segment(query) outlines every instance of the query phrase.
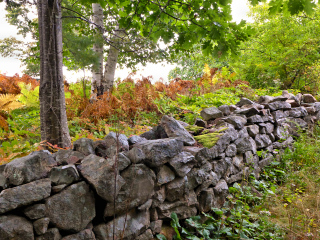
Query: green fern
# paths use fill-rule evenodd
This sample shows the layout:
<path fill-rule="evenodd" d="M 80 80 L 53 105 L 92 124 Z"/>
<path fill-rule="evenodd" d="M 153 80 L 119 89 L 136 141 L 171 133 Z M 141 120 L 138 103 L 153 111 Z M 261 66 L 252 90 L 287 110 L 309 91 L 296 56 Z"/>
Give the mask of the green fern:
<path fill-rule="evenodd" d="M 32 91 L 32 88 L 31 84 L 26 84 L 22 82 L 21 82 L 18 84 L 21 89 L 21 94 L 18 100 L 26 106 L 31 107 L 38 107 L 40 106 L 39 97 L 39 86 L 35 87 Z"/>

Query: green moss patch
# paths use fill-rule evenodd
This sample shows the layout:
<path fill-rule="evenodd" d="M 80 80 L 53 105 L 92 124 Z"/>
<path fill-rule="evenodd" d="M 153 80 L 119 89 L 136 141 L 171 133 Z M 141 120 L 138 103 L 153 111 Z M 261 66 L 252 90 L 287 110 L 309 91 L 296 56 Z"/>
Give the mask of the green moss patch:
<path fill-rule="evenodd" d="M 194 125 L 190 125 L 184 128 L 189 131 L 195 133 L 193 134 L 198 134 L 205 128 Z"/>
<path fill-rule="evenodd" d="M 210 133 L 202 135 L 196 136 L 194 136 L 194 140 L 195 139 L 205 147 L 210 148 L 214 146 L 219 139 L 222 134 L 217 132 L 213 132 L 215 133 Z"/>

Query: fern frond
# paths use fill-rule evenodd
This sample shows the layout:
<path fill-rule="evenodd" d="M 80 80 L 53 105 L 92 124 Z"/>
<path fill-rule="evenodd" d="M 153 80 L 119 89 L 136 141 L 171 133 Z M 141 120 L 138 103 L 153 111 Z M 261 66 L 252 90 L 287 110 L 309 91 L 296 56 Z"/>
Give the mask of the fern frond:
<path fill-rule="evenodd" d="M 0 110 L 7 111 L 8 111 L 20 108 L 24 106 L 23 104 L 17 101 L 19 99 L 20 95 L 8 94 L 1 94 L 0 97 Z"/>
<path fill-rule="evenodd" d="M 9 130 L 9 128 L 8 124 L 6 120 L 3 116 L 0 115 L 0 128 L 1 128 L 7 131 Z"/>

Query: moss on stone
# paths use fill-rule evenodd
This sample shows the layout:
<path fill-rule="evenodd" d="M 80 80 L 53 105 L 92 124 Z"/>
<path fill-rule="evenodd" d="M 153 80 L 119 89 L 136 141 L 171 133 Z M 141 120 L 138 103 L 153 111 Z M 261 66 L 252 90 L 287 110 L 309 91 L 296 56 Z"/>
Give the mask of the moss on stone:
<path fill-rule="evenodd" d="M 184 128 L 189 131 L 194 132 L 194 134 L 198 134 L 199 132 L 203 130 L 203 127 L 195 126 L 197 125 L 190 125 Z"/>
<path fill-rule="evenodd" d="M 215 133 L 210 133 L 197 136 L 194 136 L 195 139 L 205 147 L 210 148 L 214 146 L 219 139 L 219 138 L 223 135 L 217 132 L 213 132 Z"/>

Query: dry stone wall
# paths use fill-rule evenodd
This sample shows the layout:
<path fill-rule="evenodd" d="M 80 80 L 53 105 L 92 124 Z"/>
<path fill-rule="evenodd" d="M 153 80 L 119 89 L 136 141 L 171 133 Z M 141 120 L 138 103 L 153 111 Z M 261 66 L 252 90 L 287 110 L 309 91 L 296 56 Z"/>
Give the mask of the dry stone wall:
<path fill-rule="evenodd" d="M 144 240 L 153 239 L 169 221 L 172 212 L 176 213 L 181 220 L 203 212 L 208 212 L 213 207 L 221 207 L 225 201 L 229 186 L 253 173 L 258 178 L 262 168 L 279 156 L 279 152 L 293 143 L 293 137 L 299 134 L 299 129 L 304 129 L 313 124 L 320 118 L 320 102 L 316 102 L 313 96 L 307 94 L 294 96 L 285 91 L 281 97 L 261 97 L 257 103 L 244 98 L 235 105 L 214 107 L 203 109 L 201 113 L 202 119 L 197 119 L 194 127 L 165 115 L 158 126 L 140 136 L 133 136 L 129 138 L 122 134 L 110 133 L 103 140 L 95 141 L 83 138 L 76 141 L 72 150 L 60 150 L 54 154 L 44 151 L 33 152 L 28 156 L 16 159 L 5 165 L 0 166 L 0 240 L 101 240 L 118 239 L 135 239 Z M 207 143 L 212 144 L 212 148 L 204 148 L 195 139 L 198 134 L 207 134 Z"/>

